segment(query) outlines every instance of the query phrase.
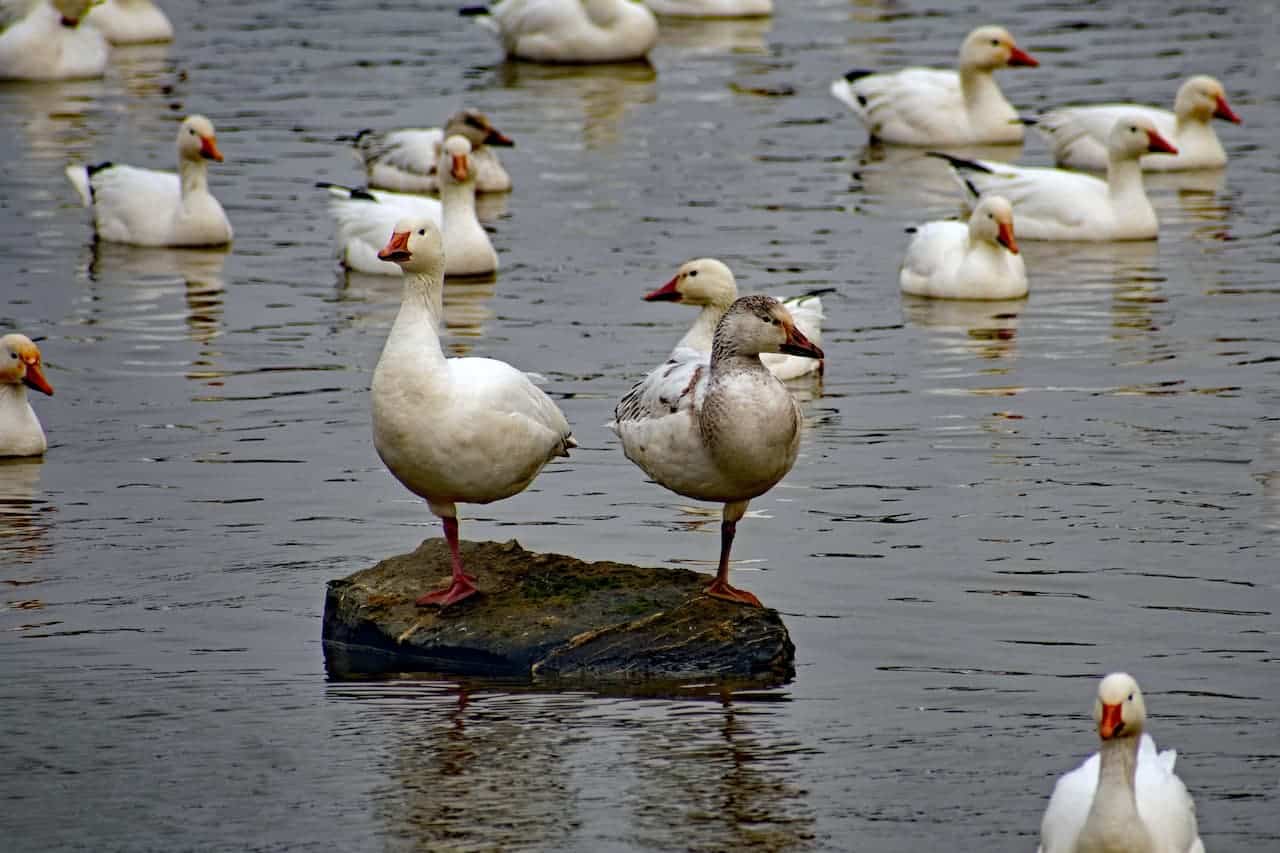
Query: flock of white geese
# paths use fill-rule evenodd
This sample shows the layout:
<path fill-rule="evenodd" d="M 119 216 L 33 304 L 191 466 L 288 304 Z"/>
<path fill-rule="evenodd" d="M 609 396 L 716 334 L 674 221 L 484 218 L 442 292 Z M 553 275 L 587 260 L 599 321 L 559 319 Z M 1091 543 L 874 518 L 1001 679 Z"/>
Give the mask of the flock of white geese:
<path fill-rule="evenodd" d="M 441 518 L 454 561 L 448 586 L 421 596 L 420 606 L 450 607 L 479 592 L 459 555 L 457 504 L 493 502 L 524 491 L 546 464 L 577 446 L 568 422 L 556 404 L 521 370 L 489 358 L 445 358 L 440 341 L 445 277 L 494 273 L 499 259 L 475 213 L 476 192 L 508 192 L 512 183 L 495 149 L 513 143 L 481 113 L 463 109 L 442 127 L 360 132 L 352 141 L 366 168 L 368 187 L 321 184 L 329 191 L 342 264 L 362 272 L 403 276 L 403 301 L 372 377 L 373 444 L 389 471 Z M 903 292 L 933 298 L 1008 299 L 1027 295 L 1027 272 L 1014 235 L 1031 240 L 1153 240 L 1159 225 L 1143 187 L 1143 171 L 1223 168 L 1227 157 L 1210 121 L 1240 122 L 1217 79 L 1193 76 L 1178 89 L 1172 111 L 1135 104 L 1079 105 L 1024 118 L 1004 98 L 992 72 L 1039 65 L 1002 27 L 973 29 L 960 48 L 957 69 L 909 68 L 893 72 L 849 71 L 830 88 L 882 143 L 929 148 L 1020 142 L 1028 125 L 1045 135 L 1060 169 L 1027 167 L 932 152 L 950 164 L 972 212 L 967 222 L 938 221 L 915 228 L 899 273 Z M 821 302 L 816 295 L 785 301 L 762 295 L 739 296 L 732 270 L 714 258 L 699 258 L 683 265 L 669 282 L 644 298 L 695 305 L 700 313 L 669 356 L 622 397 L 611 423 L 627 457 L 659 484 L 689 498 L 723 503 L 721 559 L 707 595 L 758 608 L 758 598 L 729 584 L 730 553 L 737 524 L 752 501 L 787 475 L 798 455 L 802 419 L 798 404 L 782 381 L 822 371 Z M 1173 770 L 1174 752 L 1159 753 L 1145 730 L 1145 707 L 1137 683 L 1124 673 L 1102 679 L 1094 709 L 1101 751 L 1057 782 L 1041 827 L 1041 853 L 1203 853 L 1192 800 Z M 91 213 L 97 239 L 142 246 L 192 247 L 230 244 L 231 221 L 209 188 L 207 166 L 223 159 L 211 120 L 191 114 L 177 130 L 177 173 L 112 163 L 67 166 L 67 176 Z M 461 10 L 495 33 L 509 57 L 546 62 L 613 62 L 644 58 L 658 38 L 658 14 L 720 17 L 772 14 L 769 0 L 503 0 Z M 0 0 L 0 79 L 62 79 L 102 75 L 113 43 L 169 40 L 173 27 L 151 0 Z M 25 390 L 52 394 L 36 343 L 16 332 L 0 338 L 0 456 L 42 455 L 47 441 Z"/>

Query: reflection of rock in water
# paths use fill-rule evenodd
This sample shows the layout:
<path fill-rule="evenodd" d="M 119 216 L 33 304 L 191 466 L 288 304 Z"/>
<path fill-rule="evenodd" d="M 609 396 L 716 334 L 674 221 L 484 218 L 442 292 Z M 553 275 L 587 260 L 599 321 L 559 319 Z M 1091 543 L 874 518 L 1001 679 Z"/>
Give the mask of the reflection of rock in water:
<path fill-rule="evenodd" d="M 574 814 L 575 801 L 566 760 L 575 736 L 572 726 L 574 712 L 581 707 L 578 700 L 490 693 L 471 700 L 466 686 L 413 693 L 411 702 L 398 707 L 402 713 L 389 728 L 398 740 L 387 745 L 389 783 L 373 793 L 375 807 L 395 848 L 428 851 L 480 850 L 565 850 L 580 825 Z M 352 685 L 329 689 L 331 698 L 367 698 L 371 691 Z M 382 703 L 363 712 L 376 714 Z"/>
<path fill-rule="evenodd" d="M 46 514 L 51 508 L 40 494 L 41 458 L 0 459 L 0 566 L 12 566 L 31 562 L 50 551 L 50 544 L 47 540 L 48 528 Z M 14 580 L 6 575 L 5 580 Z"/>
<path fill-rule="evenodd" d="M 619 141 L 619 123 L 630 107 L 656 99 L 656 72 L 647 62 L 591 66 L 548 66 L 508 61 L 497 70 L 498 83 L 501 87 L 521 90 L 539 104 L 539 113 L 549 126 L 560 127 L 559 136 L 568 136 L 567 129 L 581 126 L 582 145 L 589 149 L 610 147 Z"/>
<path fill-rule="evenodd" d="M 663 18 L 661 22 L 659 47 L 673 50 L 682 55 L 721 55 L 727 53 L 767 54 L 766 37 L 772 26 L 772 18 L 768 17 L 734 19 Z"/>
<path fill-rule="evenodd" d="M 700 851 L 745 850 L 781 851 L 809 847 L 814 837 L 814 819 L 803 789 L 786 780 L 788 755 L 797 745 L 779 741 L 776 733 L 756 731 L 771 718 L 760 706 L 735 705 L 728 693 L 723 694 L 719 707 L 707 704 L 695 706 L 700 713 L 674 713 L 658 719 L 647 719 L 631 741 L 636 753 L 625 757 L 635 782 L 625 801 L 635 803 L 631 833 L 639 837 L 638 848 Z"/>
<path fill-rule="evenodd" d="M 126 288 L 140 296 L 152 291 L 152 297 L 171 290 L 176 281 L 182 281 L 186 309 L 183 328 L 187 337 L 200 347 L 192 362 L 187 378 L 219 382 L 224 374 L 216 364 L 222 353 L 212 344 L 223 335 L 224 293 L 223 267 L 228 256 L 228 250 L 142 248 L 96 241 L 93 245 L 89 271 L 90 280 L 103 286 Z M 154 324 L 154 316 L 124 317 L 123 324 L 146 325 L 150 334 L 163 334 L 166 330 Z"/>
<path fill-rule="evenodd" d="M 1010 358 L 1016 356 L 1016 335 L 1020 313 L 1026 308 L 1026 300 L 985 301 L 929 299 L 906 296 L 902 300 L 904 313 L 911 324 L 932 330 L 930 338 L 943 353 L 960 353 L 988 359 Z"/>

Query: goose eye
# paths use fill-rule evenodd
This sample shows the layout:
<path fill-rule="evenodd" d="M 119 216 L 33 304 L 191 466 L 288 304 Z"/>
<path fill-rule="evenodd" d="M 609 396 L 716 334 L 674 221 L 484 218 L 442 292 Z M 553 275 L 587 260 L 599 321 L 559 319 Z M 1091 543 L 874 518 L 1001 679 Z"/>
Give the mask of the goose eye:
<path fill-rule="evenodd" d="M 419 233 L 420 236 L 425 236 L 425 229 L 420 229 L 418 233 Z"/>
<path fill-rule="evenodd" d="M 11 358 L 15 360 L 19 358 L 18 354 L 16 352 L 12 352 L 11 354 Z"/>
<path fill-rule="evenodd" d="M 1130 693 L 1128 697 L 1128 701 L 1132 702 L 1134 699 L 1134 694 Z"/>
<path fill-rule="evenodd" d="M 696 270 L 692 270 L 687 274 L 691 277 L 696 277 L 698 273 L 699 272 L 695 269 Z"/>
<path fill-rule="evenodd" d="M 998 39 L 992 39 L 990 43 L 991 43 L 992 46 L 1000 46 L 1000 43 Z"/>

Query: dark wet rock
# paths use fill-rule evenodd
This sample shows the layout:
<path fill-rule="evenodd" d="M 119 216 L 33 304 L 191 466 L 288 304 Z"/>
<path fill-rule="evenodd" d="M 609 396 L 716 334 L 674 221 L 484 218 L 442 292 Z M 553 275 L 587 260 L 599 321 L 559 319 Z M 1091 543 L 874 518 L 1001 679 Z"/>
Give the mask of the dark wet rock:
<path fill-rule="evenodd" d="M 611 562 L 586 563 L 568 556 L 527 552 L 517 542 L 463 542 L 462 557 L 468 572 L 476 576 L 480 594 L 446 609 L 414 606 L 415 599 L 447 581 L 450 557 L 444 539 L 430 539 L 410 554 L 398 555 L 328 585 L 323 625 L 326 664 L 333 675 L 423 671 L 447 675 L 526 678 L 538 682 L 585 684 L 655 680 L 686 682 L 712 680 L 768 686 L 782 683 L 794 675 L 794 647 L 776 610 L 746 607 L 701 595 L 710 577 L 686 570 L 641 567 Z"/>

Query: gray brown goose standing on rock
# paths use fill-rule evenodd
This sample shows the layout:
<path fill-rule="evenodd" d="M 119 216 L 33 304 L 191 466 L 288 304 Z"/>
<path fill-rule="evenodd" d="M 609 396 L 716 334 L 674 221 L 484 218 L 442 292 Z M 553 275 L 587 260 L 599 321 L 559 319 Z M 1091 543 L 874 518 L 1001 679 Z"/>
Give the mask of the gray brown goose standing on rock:
<path fill-rule="evenodd" d="M 790 471 L 798 455 L 802 419 L 799 405 L 781 382 L 761 362 L 760 353 L 779 352 L 821 360 L 824 353 L 798 330 L 788 310 L 774 298 L 755 294 L 735 300 L 716 326 L 709 368 L 698 368 L 677 380 L 682 387 L 656 388 L 674 379 L 663 364 L 632 389 L 617 406 L 612 427 L 621 440 L 626 456 L 660 484 L 688 498 L 724 502 L 720 559 L 716 578 L 705 590 L 708 595 L 761 607 L 756 596 L 728 584 L 729 558 L 738 520 L 745 514 L 749 501 L 767 492 Z"/>

